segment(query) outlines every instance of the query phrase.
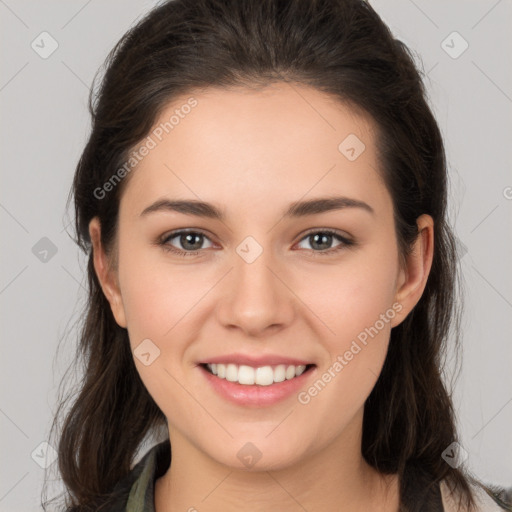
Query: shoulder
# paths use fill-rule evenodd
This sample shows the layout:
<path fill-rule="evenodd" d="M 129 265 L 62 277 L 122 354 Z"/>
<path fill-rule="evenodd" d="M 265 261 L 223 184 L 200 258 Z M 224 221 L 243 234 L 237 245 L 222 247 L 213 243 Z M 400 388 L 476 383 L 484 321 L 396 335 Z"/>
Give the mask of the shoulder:
<path fill-rule="evenodd" d="M 98 512 L 154 512 L 154 486 L 156 479 L 160 477 L 168 469 L 170 462 L 170 441 L 166 440 L 152 447 L 132 469 L 115 487 L 107 500 L 98 508 Z"/>
<path fill-rule="evenodd" d="M 475 512 L 495 512 L 512 511 L 512 507 L 510 499 L 510 490 L 507 490 L 493 486 L 484 486 L 483 484 L 473 483 L 471 486 L 475 500 L 476 507 Z M 443 505 L 445 512 L 465 512 L 458 509 L 458 502 L 457 498 L 450 490 L 446 483 L 442 480 L 440 487 Z"/>

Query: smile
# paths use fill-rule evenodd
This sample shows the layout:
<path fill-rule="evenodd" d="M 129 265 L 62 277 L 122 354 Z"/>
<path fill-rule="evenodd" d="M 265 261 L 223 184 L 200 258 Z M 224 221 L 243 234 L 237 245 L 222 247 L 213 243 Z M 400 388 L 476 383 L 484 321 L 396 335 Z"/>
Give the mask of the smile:
<path fill-rule="evenodd" d="M 250 407 L 267 407 L 278 403 L 297 394 L 317 374 L 317 366 L 313 364 L 301 365 L 281 364 L 260 366 L 256 367 L 247 365 L 230 363 L 200 363 L 197 367 L 206 380 L 206 382 L 217 395 L 226 400 L 239 406 Z"/>
<path fill-rule="evenodd" d="M 298 377 L 304 373 L 308 366 L 315 366 L 313 365 L 286 365 L 282 364 L 273 366 L 268 365 L 259 367 L 254 367 L 246 365 L 228 364 L 215 364 L 213 363 L 204 365 L 209 372 L 221 379 L 226 379 L 227 381 L 234 382 L 244 385 L 254 385 L 267 386 L 278 383 Z"/>

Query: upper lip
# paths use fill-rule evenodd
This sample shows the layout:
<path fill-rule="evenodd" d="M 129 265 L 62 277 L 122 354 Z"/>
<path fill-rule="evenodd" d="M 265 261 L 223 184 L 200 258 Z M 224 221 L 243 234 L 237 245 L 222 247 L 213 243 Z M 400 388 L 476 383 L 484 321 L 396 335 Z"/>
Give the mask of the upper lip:
<path fill-rule="evenodd" d="M 197 364 L 222 364 L 226 363 L 229 364 L 244 365 L 254 367 L 271 366 L 280 365 L 280 364 L 297 366 L 302 365 L 309 365 L 314 364 L 310 361 L 278 355 L 258 355 L 260 356 L 252 355 L 238 354 L 228 354 L 221 356 L 212 357 L 201 361 Z"/>

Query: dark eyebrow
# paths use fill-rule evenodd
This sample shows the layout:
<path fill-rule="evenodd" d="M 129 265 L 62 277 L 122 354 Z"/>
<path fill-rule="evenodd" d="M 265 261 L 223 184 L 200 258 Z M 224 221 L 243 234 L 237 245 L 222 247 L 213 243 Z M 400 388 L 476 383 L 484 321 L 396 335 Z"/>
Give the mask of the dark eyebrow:
<path fill-rule="evenodd" d="M 299 201 L 291 204 L 287 211 L 285 212 L 285 216 L 290 217 L 301 217 L 309 215 L 324 213 L 325 212 L 347 208 L 362 208 L 370 213 L 374 214 L 374 209 L 366 203 L 362 201 L 346 197 L 328 197 L 326 198 L 320 198 L 307 201 Z"/>
<path fill-rule="evenodd" d="M 374 209 L 369 205 L 362 201 L 345 197 L 327 197 L 292 203 L 283 215 L 286 217 L 302 217 L 347 208 L 360 208 L 374 214 Z M 152 212 L 165 211 L 172 211 L 185 214 L 216 219 L 221 220 L 225 220 L 225 215 L 221 210 L 212 204 L 205 202 L 194 200 L 177 200 L 161 199 L 144 209 L 140 216 L 144 216 Z"/>
<path fill-rule="evenodd" d="M 140 215 L 141 217 L 153 212 L 164 211 L 172 211 L 180 213 L 223 220 L 225 216 L 222 211 L 210 203 L 194 200 L 177 200 L 161 199 L 144 209 Z"/>

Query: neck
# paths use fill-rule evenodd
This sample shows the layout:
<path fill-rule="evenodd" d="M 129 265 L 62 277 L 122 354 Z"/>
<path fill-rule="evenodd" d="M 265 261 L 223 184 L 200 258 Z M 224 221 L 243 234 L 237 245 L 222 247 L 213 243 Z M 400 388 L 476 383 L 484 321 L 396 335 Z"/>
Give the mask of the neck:
<path fill-rule="evenodd" d="M 174 431 L 170 437 L 172 449 L 172 463 L 166 474 L 155 482 L 155 502 L 156 512 L 196 511 L 207 512 L 227 512 L 236 511 L 261 512 L 271 510 L 286 512 L 321 509 L 352 512 L 367 510 L 397 511 L 399 507 L 399 497 L 398 480 L 395 475 L 384 476 L 367 464 L 361 454 L 360 442 L 354 442 L 353 436 L 336 439 L 321 450 L 295 464 L 279 470 L 242 470 L 220 464 L 193 445 L 178 432 Z"/>

